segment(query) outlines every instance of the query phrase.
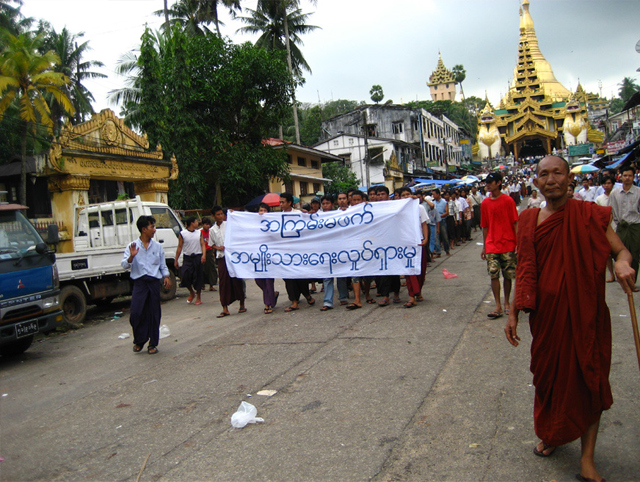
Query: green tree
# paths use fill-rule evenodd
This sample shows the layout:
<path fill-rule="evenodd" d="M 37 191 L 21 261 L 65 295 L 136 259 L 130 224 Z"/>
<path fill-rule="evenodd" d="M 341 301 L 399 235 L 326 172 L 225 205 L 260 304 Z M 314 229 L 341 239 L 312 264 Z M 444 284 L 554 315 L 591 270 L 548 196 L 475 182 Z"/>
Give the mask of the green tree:
<path fill-rule="evenodd" d="M 216 31 L 219 37 L 221 37 L 220 26 L 224 24 L 219 20 L 218 5 L 228 8 L 232 14 L 241 10 L 240 0 L 179 0 L 170 8 L 166 8 L 166 1 L 163 9 L 153 12 L 157 15 L 166 17 L 162 28 L 167 32 L 167 25 L 172 26 L 178 25 L 191 35 L 203 35 L 210 32 L 207 26 L 212 23 L 215 25 Z"/>
<path fill-rule="evenodd" d="M 330 162 L 328 163 L 323 163 L 322 166 L 323 177 L 333 180 L 331 181 L 333 182 L 325 184 L 325 193 L 332 195 L 335 199 L 338 193 L 346 191 L 351 188 L 358 189 L 358 179 L 355 173 L 350 170 L 350 168 L 339 162 Z"/>
<path fill-rule="evenodd" d="M 25 18 L 19 9 L 23 5 L 23 0 L 0 0 L 0 29 L 6 30 L 13 35 L 17 35 L 30 27 L 33 22 L 33 18 Z"/>
<path fill-rule="evenodd" d="M 301 68 L 312 71 L 296 45 L 302 43 L 299 35 L 320 28 L 304 24 L 309 14 L 302 14 L 299 8 L 300 0 L 258 0 L 257 9 L 253 12 L 255 17 L 243 17 L 242 20 L 249 24 L 246 31 L 261 32 L 273 37 L 272 48 L 281 48 L 283 38 L 289 72 L 295 87 L 302 83 Z M 297 105 L 294 88 L 291 97 L 296 143 L 301 144 Z M 278 23 L 282 25 L 283 35 L 277 35 Z M 300 24 L 290 23 L 290 15 L 294 15 L 291 20 L 296 19 Z M 316 0 L 311 0 L 311 3 L 316 4 Z M 265 44 L 269 42 L 265 39 Z"/>
<path fill-rule="evenodd" d="M 50 132 L 53 125 L 49 106 L 44 95 L 49 95 L 70 114 L 74 114 L 74 108 L 64 89 L 70 82 L 68 77 L 61 73 L 52 70 L 61 60 L 52 50 L 40 55 L 39 50 L 43 42 L 43 36 L 26 33 L 15 36 L 4 30 L 2 37 L 3 50 L 0 54 L 0 114 L 3 114 L 15 101 L 19 105 L 20 117 L 23 124 L 21 143 L 21 183 L 19 197 L 21 203 L 26 204 L 26 158 L 27 136 L 29 132 L 36 133 L 38 124 L 42 125 Z"/>
<path fill-rule="evenodd" d="M 288 178 L 286 151 L 263 145 L 263 140 L 271 129 L 275 128 L 285 116 L 292 87 L 284 53 L 267 51 L 248 44 L 234 45 L 214 35 L 190 36 L 175 27 L 166 39 L 160 43 L 148 29 L 143 36 L 137 67 L 139 71 L 136 83 L 139 94 L 138 117 L 140 128 L 146 132 L 152 145 L 160 142 L 166 152 L 176 154 L 180 170 L 178 180 L 173 182 L 169 194 L 172 205 L 181 208 L 210 207 L 220 192 L 226 205 L 240 205 L 264 190 L 269 177 Z"/>
<path fill-rule="evenodd" d="M 95 100 L 91 92 L 85 87 L 84 83 L 87 79 L 106 78 L 107 76 L 92 69 L 105 66 L 102 62 L 94 60 L 86 60 L 85 56 L 90 49 L 88 41 L 78 44 L 84 33 L 72 34 L 64 27 L 60 34 L 52 29 L 46 33 L 42 51 L 53 50 L 60 59 L 60 63 L 55 66 L 54 70 L 63 74 L 70 79 L 69 85 L 65 88 L 67 96 L 71 101 L 75 110 L 75 123 L 80 123 L 86 120 L 94 111 L 91 103 Z M 54 132 L 59 132 L 58 126 L 69 113 L 63 110 L 57 102 L 53 102 L 51 106 L 54 123 Z"/>
<path fill-rule="evenodd" d="M 377 104 L 383 100 L 384 99 L 384 95 L 382 87 L 379 85 L 373 85 L 369 93 L 370 93 L 371 96 L 371 100 Z"/>
<path fill-rule="evenodd" d="M 622 99 L 624 103 L 628 102 L 635 93 L 640 91 L 640 87 L 633 79 L 629 77 L 625 77 L 619 85 L 619 95 L 621 99 Z"/>

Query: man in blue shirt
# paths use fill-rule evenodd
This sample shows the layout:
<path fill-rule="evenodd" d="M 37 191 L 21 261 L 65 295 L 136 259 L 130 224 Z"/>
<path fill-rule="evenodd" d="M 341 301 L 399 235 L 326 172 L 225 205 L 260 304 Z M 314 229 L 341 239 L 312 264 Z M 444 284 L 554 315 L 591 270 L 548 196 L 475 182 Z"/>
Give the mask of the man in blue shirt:
<path fill-rule="evenodd" d="M 154 217 L 142 215 L 138 219 L 136 224 L 141 234 L 139 238 L 125 248 L 121 264 L 124 269 L 131 269 L 130 277 L 133 281 L 133 285 L 130 315 L 130 322 L 134 333 L 133 350 L 136 354 L 141 352 L 145 344 L 149 340 L 148 351 L 149 355 L 158 353 L 159 332 L 161 315 L 160 296 L 160 285 L 159 280 L 163 279 L 165 289 L 171 288 L 170 274 L 165 261 L 165 254 L 161 245 L 152 239 L 156 230 Z"/>
<path fill-rule="evenodd" d="M 441 247 L 443 247 L 447 255 L 450 255 L 450 245 L 447 232 L 446 219 L 449 214 L 447 201 L 441 197 L 441 193 L 439 189 L 435 189 L 432 194 L 433 196 L 433 201 L 440 216 L 441 220 L 439 223 L 439 236 L 436 237 L 436 242 L 435 249 L 436 255 L 433 257 L 439 257 L 441 254 Z"/>

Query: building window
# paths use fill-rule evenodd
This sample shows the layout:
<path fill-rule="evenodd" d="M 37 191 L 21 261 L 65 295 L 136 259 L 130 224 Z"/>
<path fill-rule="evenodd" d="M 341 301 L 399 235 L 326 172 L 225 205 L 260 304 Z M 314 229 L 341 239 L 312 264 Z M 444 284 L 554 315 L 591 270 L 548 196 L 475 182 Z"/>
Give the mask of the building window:
<path fill-rule="evenodd" d="M 353 138 L 349 138 L 349 145 L 353 145 L 354 141 L 354 140 Z"/>
<path fill-rule="evenodd" d="M 393 134 L 399 134 L 403 133 L 403 123 L 401 122 L 396 122 L 392 123 L 392 130 Z"/>
<path fill-rule="evenodd" d="M 310 160 L 311 168 L 318 169 L 319 169 L 319 162 L 315 160 Z"/>
<path fill-rule="evenodd" d="M 418 120 L 414 120 L 412 126 L 413 126 L 413 130 L 415 131 L 419 131 L 419 124 Z"/>
<path fill-rule="evenodd" d="M 438 89 L 438 85 L 434 85 L 433 87 L 435 91 L 436 90 Z"/>
<path fill-rule="evenodd" d="M 334 140 L 333 143 L 333 145 L 337 147 L 339 145 L 339 141 L 338 140 Z"/>
<path fill-rule="evenodd" d="M 302 181 L 298 184 L 300 184 L 300 196 L 303 196 L 308 194 L 308 189 L 307 182 L 302 182 Z"/>
<path fill-rule="evenodd" d="M 321 191 L 321 184 L 319 183 L 313 183 L 313 186 L 314 194 L 316 194 Z"/>
<path fill-rule="evenodd" d="M 285 184 L 285 192 L 289 193 L 293 195 L 294 194 L 293 189 L 293 184 L 291 181 L 287 181 Z"/>
<path fill-rule="evenodd" d="M 300 166 L 306 167 L 306 159 L 301 157 L 298 157 L 297 159 L 299 167 Z"/>
<path fill-rule="evenodd" d="M 288 154 L 287 157 L 287 161 L 290 165 L 292 163 L 292 159 L 291 155 Z"/>

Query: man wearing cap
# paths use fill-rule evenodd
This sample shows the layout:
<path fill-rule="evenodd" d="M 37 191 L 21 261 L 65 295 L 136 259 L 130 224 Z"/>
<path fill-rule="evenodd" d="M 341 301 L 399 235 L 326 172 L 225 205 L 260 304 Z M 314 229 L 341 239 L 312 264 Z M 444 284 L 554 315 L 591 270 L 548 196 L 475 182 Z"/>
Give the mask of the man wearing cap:
<path fill-rule="evenodd" d="M 515 201 L 510 196 L 502 194 L 502 175 L 498 173 L 490 173 L 486 178 L 486 189 L 492 194 L 481 203 L 481 225 L 483 232 L 484 243 L 481 258 L 487 261 L 488 272 L 491 278 L 491 285 L 495 303 L 495 309 L 486 316 L 493 319 L 501 317 L 504 313 L 509 311 L 512 282 L 516 274 L 516 235 L 518 216 Z M 505 295 L 504 312 L 501 302 L 500 273 L 502 271 Z"/>

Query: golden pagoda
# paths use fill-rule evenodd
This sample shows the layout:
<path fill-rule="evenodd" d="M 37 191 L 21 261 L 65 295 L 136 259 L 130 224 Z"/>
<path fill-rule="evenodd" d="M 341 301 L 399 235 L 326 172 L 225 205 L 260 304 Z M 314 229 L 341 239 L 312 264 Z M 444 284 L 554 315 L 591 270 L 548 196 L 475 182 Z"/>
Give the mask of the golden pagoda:
<path fill-rule="evenodd" d="M 554 149 L 560 150 L 570 145 L 586 143 L 588 138 L 587 98 L 580 84 L 575 95 L 567 89 L 554 77 L 552 68 L 540 50 L 532 18 L 529 11 L 530 0 L 523 0 L 520 10 L 520 35 L 518 47 L 518 61 L 514 71 L 514 76 L 507 92 L 495 111 L 488 102 L 478 119 L 478 141 L 480 157 L 484 159 L 513 154 L 516 160 L 532 156 L 537 156 L 552 153 Z M 500 136 L 499 145 L 492 134 L 497 130 Z"/>
<path fill-rule="evenodd" d="M 433 101 L 446 100 L 455 101 L 456 91 L 456 86 L 455 77 L 453 73 L 444 66 L 440 52 L 439 53 L 439 58 L 436 69 L 431 75 L 427 84 L 430 88 L 431 97 Z"/>

